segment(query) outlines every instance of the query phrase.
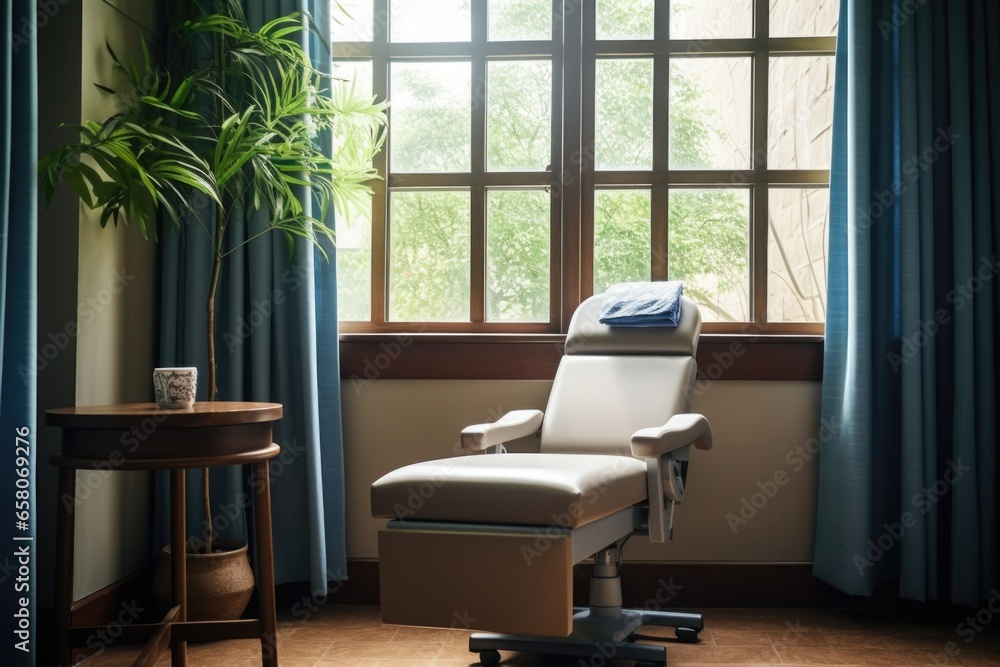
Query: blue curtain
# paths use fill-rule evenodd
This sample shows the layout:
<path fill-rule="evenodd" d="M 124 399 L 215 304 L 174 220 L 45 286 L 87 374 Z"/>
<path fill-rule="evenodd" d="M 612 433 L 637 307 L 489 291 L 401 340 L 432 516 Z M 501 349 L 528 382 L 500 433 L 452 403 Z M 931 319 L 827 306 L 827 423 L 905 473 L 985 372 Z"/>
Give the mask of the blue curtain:
<path fill-rule="evenodd" d="M 308 243 L 297 239 L 291 258 L 285 235 L 271 232 L 226 258 L 217 296 L 215 337 L 218 371 L 218 400 L 273 401 L 284 405 L 284 417 L 275 427 L 275 439 L 282 447 L 281 456 L 271 462 L 273 524 L 277 583 L 308 580 L 316 595 L 326 595 L 328 582 L 346 579 L 343 449 L 341 420 L 335 253 L 330 252 L 328 262 Z M 193 224 L 184 235 L 164 233 L 162 248 L 161 364 L 166 365 L 191 365 L 199 367 L 199 401 L 207 398 L 207 299 L 212 251 L 206 236 Z M 241 499 L 252 493 L 248 468 L 215 468 L 211 474 L 213 512 L 220 535 L 248 539 L 248 524 Z M 307 11 L 316 21 L 319 34 L 329 34 L 330 7 L 327 0 L 270 1 L 245 0 L 244 7 L 250 26 L 258 29 L 265 21 L 297 11 Z M 231 224 L 227 241 L 232 247 L 266 226 L 264 211 L 248 214 L 247 225 Z M 189 525 L 202 525 L 200 471 L 190 471 L 188 487 Z M 311 34 L 306 45 L 316 68 L 329 72 L 332 60 L 319 38 Z M 208 201 L 201 212 L 210 221 L 214 212 Z M 301 195 L 305 206 L 312 205 L 308 191 Z"/>
<path fill-rule="evenodd" d="M 842 0 L 837 57 L 829 244 L 829 286 L 822 411 L 836 433 L 822 446 L 814 575 L 850 594 L 870 595 L 881 582 L 898 582 L 900 596 L 917 600 L 940 599 L 975 607 L 997 586 L 997 506 L 996 371 L 998 331 L 998 241 L 1000 234 L 1000 6 L 992 0 Z"/>
<path fill-rule="evenodd" d="M 1 534 L 6 567 L 17 573 L 26 565 L 28 574 L 24 581 L 8 575 L 0 589 L 0 608 L 13 635 L 7 634 L 4 653 L 9 665 L 33 665 L 38 627 L 34 611 L 36 583 L 35 528 L 35 485 L 37 302 L 37 58 L 35 32 L 35 1 L 16 0 L 5 3 L 0 17 L 0 30 L 6 43 L 0 58 L 0 204 L 0 376 L 0 426 L 6 452 L 0 480 L 0 504 L 14 512 Z M 28 613 L 26 630 L 19 621 L 23 610 Z"/>

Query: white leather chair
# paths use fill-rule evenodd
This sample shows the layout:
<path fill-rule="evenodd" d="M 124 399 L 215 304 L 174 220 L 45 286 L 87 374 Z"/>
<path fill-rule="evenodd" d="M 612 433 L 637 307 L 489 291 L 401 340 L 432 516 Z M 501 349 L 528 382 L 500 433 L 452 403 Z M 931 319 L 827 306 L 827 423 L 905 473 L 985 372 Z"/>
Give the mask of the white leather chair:
<path fill-rule="evenodd" d="M 498 664 L 501 650 L 632 660 L 644 665 L 666 664 L 665 646 L 629 640 L 642 625 L 675 626 L 678 640 L 694 642 L 704 625 L 702 615 L 658 610 L 623 610 L 618 572 L 624 543 L 631 535 L 644 535 L 656 543 L 671 538 L 674 504 L 682 502 L 690 449 L 711 449 L 711 429 L 704 416 L 688 413 L 696 374 L 695 356 L 701 321 L 697 305 L 683 297 L 681 321 L 677 327 L 612 328 L 598 323 L 603 294 L 586 299 L 573 316 L 545 413 L 535 410 L 514 410 L 494 423 L 474 425 L 462 430 L 461 443 L 472 455 L 413 464 L 389 473 L 372 484 L 372 516 L 392 518 L 379 535 L 380 586 L 383 622 L 394 624 L 485 630 L 499 634 L 473 634 L 469 644 L 484 666 Z M 590 557 L 594 559 L 589 608 L 572 607 L 572 565 Z M 504 453 L 503 443 L 540 432 L 539 453 Z"/>

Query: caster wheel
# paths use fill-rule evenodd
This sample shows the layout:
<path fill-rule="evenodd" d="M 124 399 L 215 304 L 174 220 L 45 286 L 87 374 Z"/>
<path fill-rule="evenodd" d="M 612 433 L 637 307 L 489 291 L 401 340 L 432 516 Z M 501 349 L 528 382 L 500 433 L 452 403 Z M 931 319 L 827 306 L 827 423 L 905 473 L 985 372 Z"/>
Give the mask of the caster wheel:
<path fill-rule="evenodd" d="M 480 651 L 479 656 L 480 664 L 484 667 L 491 667 L 499 664 L 501 657 L 499 651 L 493 650 Z"/>
<path fill-rule="evenodd" d="M 699 630 L 688 628 L 680 628 L 676 628 L 675 634 L 678 640 L 682 643 L 697 643 L 699 640 Z"/>

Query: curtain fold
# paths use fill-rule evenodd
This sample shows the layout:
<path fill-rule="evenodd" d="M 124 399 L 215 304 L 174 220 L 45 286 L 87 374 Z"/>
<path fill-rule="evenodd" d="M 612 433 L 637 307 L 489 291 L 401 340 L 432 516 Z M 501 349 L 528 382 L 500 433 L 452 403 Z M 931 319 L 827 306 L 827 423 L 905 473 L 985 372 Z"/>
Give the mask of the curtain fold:
<path fill-rule="evenodd" d="M 900 596 L 918 600 L 939 599 L 974 607 L 997 585 L 996 353 L 998 336 L 997 248 L 1000 231 L 1000 57 L 993 34 L 1000 26 L 1000 8 L 986 0 L 929 0 L 921 2 L 842 0 L 837 55 L 829 240 L 828 306 L 821 413 L 837 432 L 821 451 L 814 575 L 851 594 L 870 595 L 881 582 L 898 582 Z"/>
<path fill-rule="evenodd" d="M 283 404 L 284 418 L 275 425 L 275 441 L 283 447 L 280 456 L 270 462 L 276 582 L 309 581 L 314 595 L 326 595 L 328 582 L 346 579 L 346 553 L 344 533 L 344 485 L 335 267 L 335 252 L 323 259 L 309 242 L 296 239 L 291 257 L 286 236 L 271 232 L 225 258 L 217 299 L 216 336 L 219 400 L 273 401 Z M 208 239 L 196 225 L 186 225 L 182 236 L 169 231 L 163 237 L 161 364 L 166 365 L 196 365 L 201 378 L 207 378 L 207 298 L 212 254 Z M 252 494 L 249 468 L 232 467 L 211 470 L 212 508 L 219 534 L 247 540 L 249 527 L 244 499 Z M 305 11 L 315 18 L 320 34 L 328 34 L 330 7 L 327 0 L 270 1 L 244 0 L 244 10 L 252 28 L 294 11 Z M 248 223 L 230 225 L 227 242 L 231 248 L 266 225 L 265 212 L 234 212 Z M 202 525 L 200 471 L 190 471 L 188 488 L 191 525 Z M 329 73 L 332 59 L 318 36 L 303 36 L 315 68 Z M 214 210 L 210 201 L 198 212 L 210 219 Z M 308 190 L 299 194 L 305 207 L 313 205 Z M 199 401 L 207 397 L 207 386 L 199 386 Z M 332 211 L 326 223 L 333 228 Z"/>
<path fill-rule="evenodd" d="M 13 578 L 0 588 L 0 608 L 17 618 L 22 608 L 34 619 L 37 560 L 35 553 L 35 447 L 37 443 L 36 418 L 37 282 L 37 44 L 35 33 L 35 1 L 13 0 L 0 9 L 0 28 L 6 45 L 0 57 L 0 216 L 0 431 L 5 439 L 8 453 L 0 480 L 0 501 L 14 512 L 3 534 L 11 562 L 29 567 L 28 589 L 13 586 Z M 10 624 L 14 634 L 8 634 L 7 664 L 33 665 L 36 653 L 35 627 L 22 634 L 16 624 Z"/>

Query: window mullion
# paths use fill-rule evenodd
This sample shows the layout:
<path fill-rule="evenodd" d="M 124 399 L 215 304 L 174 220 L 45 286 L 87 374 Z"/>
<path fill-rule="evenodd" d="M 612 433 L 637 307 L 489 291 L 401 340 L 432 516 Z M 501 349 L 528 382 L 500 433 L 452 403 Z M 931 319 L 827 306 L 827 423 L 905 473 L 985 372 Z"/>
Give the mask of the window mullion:
<path fill-rule="evenodd" d="M 578 110 L 578 105 L 567 101 L 571 84 L 577 86 L 577 79 L 566 72 L 567 62 L 565 50 L 570 37 L 565 32 L 562 0 L 552 0 L 552 40 L 550 44 L 552 63 L 552 101 L 551 138 L 549 174 L 550 196 L 550 294 L 549 323 L 558 332 L 561 324 L 561 314 L 564 256 L 563 230 L 566 208 L 563 174 L 564 166 L 563 148 L 568 126 L 577 126 L 566 117 L 573 110 Z"/>
<path fill-rule="evenodd" d="M 669 275 L 669 258 L 668 251 L 669 229 L 668 223 L 669 189 L 668 175 L 669 165 L 669 114 L 670 56 L 664 53 L 657 53 L 654 57 L 653 106 L 653 135 L 651 209 L 651 280 L 666 280 Z M 654 38 L 657 43 L 666 42 L 669 38 L 670 0 L 661 2 L 654 14 Z"/>
<path fill-rule="evenodd" d="M 371 298 L 370 311 L 372 325 L 382 325 L 387 321 L 388 295 L 388 196 L 388 158 L 389 150 L 388 141 L 374 157 L 373 166 L 382 179 L 375 181 L 373 185 L 371 238 L 372 242 L 371 273 Z M 373 93 L 378 100 L 388 100 L 388 30 L 389 0 L 374 0 L 374 24 L 372 58 Z M 386 112 L 391 116 L 391 109 Z"/>
<path fill-rule="evenodd" d="M 579 248 L 579 287 L 576 303 L 564 303 L 564 326 L 568 325 L 573 310 L 584 297 L 593 294 L 594 286 L 594 202 L 596 83 L 596 2 L 585 2 L 580 6 L 577 27 L 581 32 L 581 57 L 580 64 L 581 86 L 580 147 L 570 158 L 567 169 L 578 173 L 580 185 L 580 225 L 578 238 Z M 567 4 L 572 4 L 571 0 L 567 0 Z"/>
<path fill-rule="evenodd" d="M 594 274 L 594 127 L 595 50 L 594 37 L 596 15 L 593 1 L 581 5 L 571 0 L 564 0 L 565 39 L 563 49 L 565 54 L 566 104 L 565 140 L 563 144 L 563 247 L 562 332 L 569 326 L 569 321 L 584 295 L 593 292 Z"/>
<path fill-rule="evenodd" d="M 486 189 L 481 183 L 486 170 L 486 140 L 487 76 L 486 47 L 488 27 L 487 2 L 471 3 L 472 33 L 471 122 L 471 189 L 470 216 L 471 231 L 470 294 L 470 317 L 473 323 L 485 322 L 486 298 Z"/>
<path fill-rule="evenodd" d="M 754 7 L 754 38 L 755 50 L 752 76 L 753 96 L 752 129 L 753 162 L 752 167 L 757 177 L 751 192 L 750 267 L 750 319 L 754 322 L 765 324 L 767 320 L 768 187 L 765 183 L 768 164 L 767 151 L 769 44 L 769 19 L 770 3 L 766 0 L 756 0 Z"/>

